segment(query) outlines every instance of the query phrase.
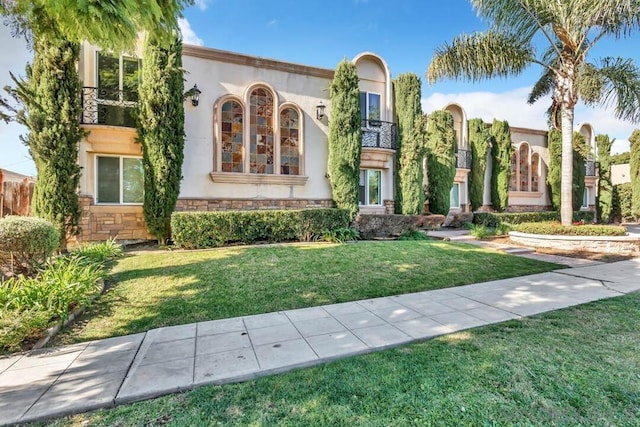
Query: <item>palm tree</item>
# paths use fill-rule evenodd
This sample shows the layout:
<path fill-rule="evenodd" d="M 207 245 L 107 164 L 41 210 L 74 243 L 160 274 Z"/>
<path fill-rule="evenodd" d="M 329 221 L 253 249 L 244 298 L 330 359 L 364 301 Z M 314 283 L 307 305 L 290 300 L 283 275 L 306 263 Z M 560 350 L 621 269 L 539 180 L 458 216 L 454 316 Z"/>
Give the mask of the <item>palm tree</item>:
<path fill-rule="evenodd" d="M 181 15 L 183 7 L 193 4 L 193 0 L 130 0 L 108 1 L 46 0 L 0 0 L 0 15 L 9 17 L 15 33 L 31 38 L 31 33 L 46 33 L 49 29 L 58 32 L 68 40 L 79 43 L 85 40 L 104 48 L 119 51 L 133 50 L 139 31 L 151 31 L 162 36 L 163 40 L 170 42 L 174 31 L 178 29 L 178 19 Z"/>
<path fill-rule="evenodd" d="M 517 75 L 535 63 L 543 68 L 542 77 L 534 86 L 528 101 L 532 102 L 551 93 L 553 110 L 559 110 L 561 119 L 562 143 L 561 215 L 562 225 L 570 225 L 572 218 L 572 147 L 574 108 L 580 99 L 587 105 L 615 105 L 615 117 L 636 122 L 640 121 L 640 70 L 631 59 L 606 57 L 596 61 L 587 61 L 587 57 L 594 46 L 604 37 L 624 38 L 640 28 L 640 0 L 471 0 L 472 7 L 489 22 L 489 29 L 484 33 L 463 34 L 456 37 L 451 44 L 446 43 L 437 49 L 427 71 L 428 82 L 433 83 L 443 78 L 463 79 L 473 81 L 487 78 Z M 542 39 L 546 45 L 546 49 L 539 51 L 535 48 Z"/>

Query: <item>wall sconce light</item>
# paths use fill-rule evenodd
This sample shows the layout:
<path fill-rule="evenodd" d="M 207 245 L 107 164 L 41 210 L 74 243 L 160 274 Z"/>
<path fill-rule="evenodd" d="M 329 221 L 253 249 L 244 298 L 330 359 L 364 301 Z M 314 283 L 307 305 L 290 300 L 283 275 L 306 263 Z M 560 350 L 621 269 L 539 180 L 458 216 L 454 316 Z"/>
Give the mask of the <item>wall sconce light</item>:
<path fill-rule="evenodd" d="M 199 96 L 202 92 L 197 86 L 197 84 L 194 84 L 193 88 L 189 89 L 184 95 L 185 99 L 190 99 L 192 104 L 194 107 L 198 106 L 199 102 Z"/>
<path fill-rule="evenodd" d="M 322 101 L 320 101 L 318 105 L 316 107 L 316 116 L 317 120 L 322 120 L 325 116 L 325 109 L 326 107 Z"/>

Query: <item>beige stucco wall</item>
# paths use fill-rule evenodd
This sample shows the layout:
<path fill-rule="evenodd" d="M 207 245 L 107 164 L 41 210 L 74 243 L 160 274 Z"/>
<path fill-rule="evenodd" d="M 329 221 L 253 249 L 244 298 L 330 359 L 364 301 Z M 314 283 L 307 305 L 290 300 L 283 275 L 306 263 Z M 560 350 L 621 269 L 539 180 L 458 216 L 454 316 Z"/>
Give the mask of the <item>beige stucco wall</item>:
<path fill-rule="evenodd" d="M 611 165 L 611 180 L 613 185 L 621 184 L 631 182 L 630 170 L 630 166 L 627 162 L 627 164 Z"/>

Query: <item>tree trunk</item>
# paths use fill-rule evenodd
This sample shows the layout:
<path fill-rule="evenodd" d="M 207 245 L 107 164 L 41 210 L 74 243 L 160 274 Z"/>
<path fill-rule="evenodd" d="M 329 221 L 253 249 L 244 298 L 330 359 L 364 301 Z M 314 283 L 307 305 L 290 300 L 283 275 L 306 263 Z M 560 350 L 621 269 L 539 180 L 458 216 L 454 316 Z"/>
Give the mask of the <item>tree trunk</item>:
<path fill-rule="evenodd" d="M 561 178 L 561 203 L 560 212 L 562 225 L 568 226 L 572 224 L 573 215 L 572 198 L 573 166 L 573 133 L 574 111 L 573 107 L 567 107 L 563 106 L 561 110 L 562 149 Z"/>

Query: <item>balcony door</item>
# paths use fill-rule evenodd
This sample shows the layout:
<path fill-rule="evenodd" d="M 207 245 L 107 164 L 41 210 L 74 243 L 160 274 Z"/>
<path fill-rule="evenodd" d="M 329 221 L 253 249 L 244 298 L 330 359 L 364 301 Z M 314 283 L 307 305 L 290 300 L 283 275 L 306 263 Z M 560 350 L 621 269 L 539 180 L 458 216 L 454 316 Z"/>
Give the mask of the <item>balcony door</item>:
<path fill-rule="evenodd" d="M 97 52 L 97 88 L 96 98 L 98 106 L 97 124 L 131 127 L 135 127 L 135 110 L 138 99 L 138 88 L 140 76 L 140 61 L 136 58 L 124 56 L 117 56 L 102 52 Z"/>

